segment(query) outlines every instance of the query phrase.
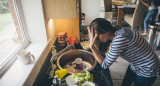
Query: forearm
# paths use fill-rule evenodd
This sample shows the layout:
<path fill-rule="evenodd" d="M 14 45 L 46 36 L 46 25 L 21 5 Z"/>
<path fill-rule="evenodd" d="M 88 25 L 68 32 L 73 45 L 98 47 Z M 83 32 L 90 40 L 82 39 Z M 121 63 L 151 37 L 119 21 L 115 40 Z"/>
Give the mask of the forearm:
<path fill-rule="evenodd" d="M 98 63 L 101 64 L 103 60 L 103 58 L 95 47 L 92 47 L 91 49 L 94 56 Z"/>
<path fill-rule="evenodd" d="M 142 0 L 140 0 L 144 5 L 149 6 L 149 3 L 147 3 Z"/>

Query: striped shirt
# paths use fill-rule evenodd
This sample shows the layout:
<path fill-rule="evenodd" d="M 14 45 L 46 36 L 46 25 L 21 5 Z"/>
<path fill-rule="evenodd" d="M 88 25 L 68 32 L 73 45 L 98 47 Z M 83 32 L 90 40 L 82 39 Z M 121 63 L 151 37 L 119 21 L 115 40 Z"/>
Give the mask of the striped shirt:
<path fill-rule="evenodd" d="M 115 34 L 116 34 L 114 39 L 113 40 L 111 44 L 111 49 L 107 52 L 106 56 L 103 60 L 101 64 L 102 68 L 107 69 L 105 68 L 109 68 L 109 67 L 119 56 L 123 58 L 128 61 L 133 72 L 140 76 L 149 77 L 159 76 L 160 72 L 159 62 L 158 57 L 154 51 L 154 50 L 148 42 L 137 32 L 133 31 L 129 29 L 122 28 L 115 32 Z"/>

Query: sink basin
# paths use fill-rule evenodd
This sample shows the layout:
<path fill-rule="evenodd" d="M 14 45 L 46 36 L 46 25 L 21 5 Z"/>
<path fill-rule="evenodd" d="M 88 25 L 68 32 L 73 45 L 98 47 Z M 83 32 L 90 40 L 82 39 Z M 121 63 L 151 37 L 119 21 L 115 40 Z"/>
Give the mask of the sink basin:
<path fill-rule="evenodd" d="M 82 50 L 79 49 L 75 50 L 70 50 L 60 55 L 57 60 L 57 64 L 60 70 L 61 69 L 68 69 L 68 72 L 72 74 L 73 73 L 83 73 L 87 70 L 88 71 L 90 71 L 94 69 L 97 63 L 97 62 L 94 57 L 93 54 L 85 50 Z M 81 58 L 82 60 L 83 66 L 84 68 L 82 70 L 78 69 L 77 70 L 73 64 L 72 64 L 76 58 Z"/>

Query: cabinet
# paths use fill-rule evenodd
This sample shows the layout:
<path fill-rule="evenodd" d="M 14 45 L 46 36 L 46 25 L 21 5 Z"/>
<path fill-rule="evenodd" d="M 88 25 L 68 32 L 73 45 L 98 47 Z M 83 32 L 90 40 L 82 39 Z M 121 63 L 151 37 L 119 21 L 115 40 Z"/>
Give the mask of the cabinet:
<path fill-rule="evenodd" d="M 45 18 L 50 19 L 59 19 L 72 18 L 76 18 L 77 14 L 76 7 L 76 0 L 43 0 L 43 6 L 44 10 Z"/>

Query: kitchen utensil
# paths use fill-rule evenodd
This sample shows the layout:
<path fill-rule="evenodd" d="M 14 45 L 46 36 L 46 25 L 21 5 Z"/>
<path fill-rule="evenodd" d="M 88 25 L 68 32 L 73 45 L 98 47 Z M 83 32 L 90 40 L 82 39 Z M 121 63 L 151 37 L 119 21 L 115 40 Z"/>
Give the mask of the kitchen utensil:
<path fill-rule="evenodd" d="M 84 73 L 86 71 L 90 71 L 94 69 L 97 63 L 97 62 L 94 57 L 93 54 L 88 51 L 84 50 L 76 49 L 78 50 L 74 49 L 76 50 L 70 50 L 66 52 L 65 52 L 59 56 L 57 60 L 57 64 L 60 69 L 68 69 L 68 72 L 71 73 Z M 82 60 L 83 65 L 85 65 L 82 67 L 87 69 L 81 70 L 77 69 L 73 66 L 75 65 L 71 65 L 75 60 L 77 58 L 81 58 Z"/>
<path fill-rule="evenodd" d="M 71 64 L 76 64 L 76 69 L 83 69 L 83 65 L 82 60 L 81 58 L 76 58 L 74 62 Z"/>
<path fill-rule="evenodd" d="M 95 84 L 93 82 L 87 81 L 83 83 L 82 86 L 95 86 Z"/>
<path fill-rule="evenodd" d="M 28 50 L 24 49 L 21 50 L 17 52 L 17 57 L 22 64 L 27 64 L 32 62 L 36 59 L 35 58 Z M 31 57 L 32 57 L 32 58 L 31 59 Z"/>
<path fill-rule="evenodd" d="M 62 48 L 63 47 L 64 47 L 66 42 L 67 34 L 66 32 L 59 32 L 60 33 L 57 33 L 58 42 Z"/>

